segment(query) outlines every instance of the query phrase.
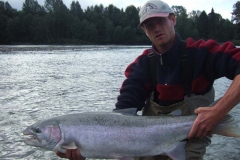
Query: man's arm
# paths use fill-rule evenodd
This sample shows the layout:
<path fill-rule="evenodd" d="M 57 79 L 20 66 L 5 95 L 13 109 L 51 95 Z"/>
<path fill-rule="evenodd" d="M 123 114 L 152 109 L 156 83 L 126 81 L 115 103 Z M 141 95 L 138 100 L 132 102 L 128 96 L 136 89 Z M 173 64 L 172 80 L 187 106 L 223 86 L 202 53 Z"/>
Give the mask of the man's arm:
<path fill-rule="evenodd" d="M 202 137 L 211 136 L 213 132 L 214 129 L 221 120 L 226 116 L 228 112 L 240 102 L 240 74 L 235 77 L 230 86 L 224 95 L 219 101 L 218 103 L 211 107 L 200 107 L 195 110 L 195 114 L 199 114 L 194 122 L 192 127 L 188 135 L 188 138 L 197 137 Z"/>

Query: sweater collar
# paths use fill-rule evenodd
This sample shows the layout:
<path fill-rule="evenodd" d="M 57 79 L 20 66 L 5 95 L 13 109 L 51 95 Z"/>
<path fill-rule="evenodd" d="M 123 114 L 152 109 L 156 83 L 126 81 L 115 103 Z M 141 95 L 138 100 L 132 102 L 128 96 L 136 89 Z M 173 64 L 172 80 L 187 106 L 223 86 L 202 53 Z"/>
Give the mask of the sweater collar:
<path fill-rule="evenodd" d="M 163 64 L 164 65 L 170 65 L 178 62 L 176 61 L 179 61 L 179 57 L 180 51 L 179 53 L 180 39 L 181 39 L 179 35 L 180 34 L 174 33 L 176 34 L 175 39 L 175 41 L 172 47 L 167 51 L 161 54 L 159 54 L 156 50 L 155 46 L 152 43 L 152 50 L 154 54 L 158 57 L 162 58 Z"/>

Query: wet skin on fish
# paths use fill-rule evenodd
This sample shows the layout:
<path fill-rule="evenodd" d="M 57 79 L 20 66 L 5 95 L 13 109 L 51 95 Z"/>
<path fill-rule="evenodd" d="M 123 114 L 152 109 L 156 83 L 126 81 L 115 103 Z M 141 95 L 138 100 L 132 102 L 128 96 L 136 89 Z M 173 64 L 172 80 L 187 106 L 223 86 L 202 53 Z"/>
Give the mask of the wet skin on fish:
<path fill-rule="evenodd" d="M 23 133 L 27 137 L 24 142 L 29 145 L 42 148 L 47 150 L 65 152 L 65 149 L 74 149 L 78 148 L 83 156 L 87 158 L 110 159 L 110 158 L 123 159 L 148 156 L 152 156 L 161 154 L 165 154 L 175 160 L 180 160 L 185 159 L 185 151 L 184 149 L 187 136 L 196 117 L 195 115 L 189 116 L 136 116 L 132 114 L 122 114 L 120 110 L 120 113 L 108 112 L 89 112 L 74 114 L 70 114 L 57 117 L 36 123 L 26 128 Z M 214 134 L 218 134 L 226 136 L 236 137 L 240 137 L 240 133 L 239 126 L 231 116 L 227 116 L 215 129 Z"/>

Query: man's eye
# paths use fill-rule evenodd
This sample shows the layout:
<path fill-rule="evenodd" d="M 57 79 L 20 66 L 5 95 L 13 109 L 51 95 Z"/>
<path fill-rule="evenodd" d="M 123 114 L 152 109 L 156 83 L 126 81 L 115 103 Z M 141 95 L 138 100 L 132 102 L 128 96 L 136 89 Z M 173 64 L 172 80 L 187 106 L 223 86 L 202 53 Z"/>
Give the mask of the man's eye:
<path fill-rule="evenodd" d="M 153 26 L 153 24 L 151 23 L 149 23 L 145 25 L 149 28 Z"/>
<path fill-rule="evenodd" d="M 164 19 L 163 18 L 159 18 L 158 22 L 160 23 L 164 22 Z"/>

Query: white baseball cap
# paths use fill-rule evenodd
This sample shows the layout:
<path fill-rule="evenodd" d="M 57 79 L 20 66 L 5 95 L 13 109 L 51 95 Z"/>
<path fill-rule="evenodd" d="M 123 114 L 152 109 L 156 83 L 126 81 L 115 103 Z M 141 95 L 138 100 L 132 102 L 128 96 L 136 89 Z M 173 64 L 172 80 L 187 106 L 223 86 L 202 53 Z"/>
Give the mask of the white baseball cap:
<path fill-rule="evenodd" d="M 156 17 L 167 17 L 170 13 L 174 13 L 173 9 L 169 7 L 170 6 L 166 3 L 160 0 L 150 0 L 146 2 L 141 8 L 139 12 L 140 22 L 139 26 L 141 26 L 142 22 L 149 18 Z"/>

